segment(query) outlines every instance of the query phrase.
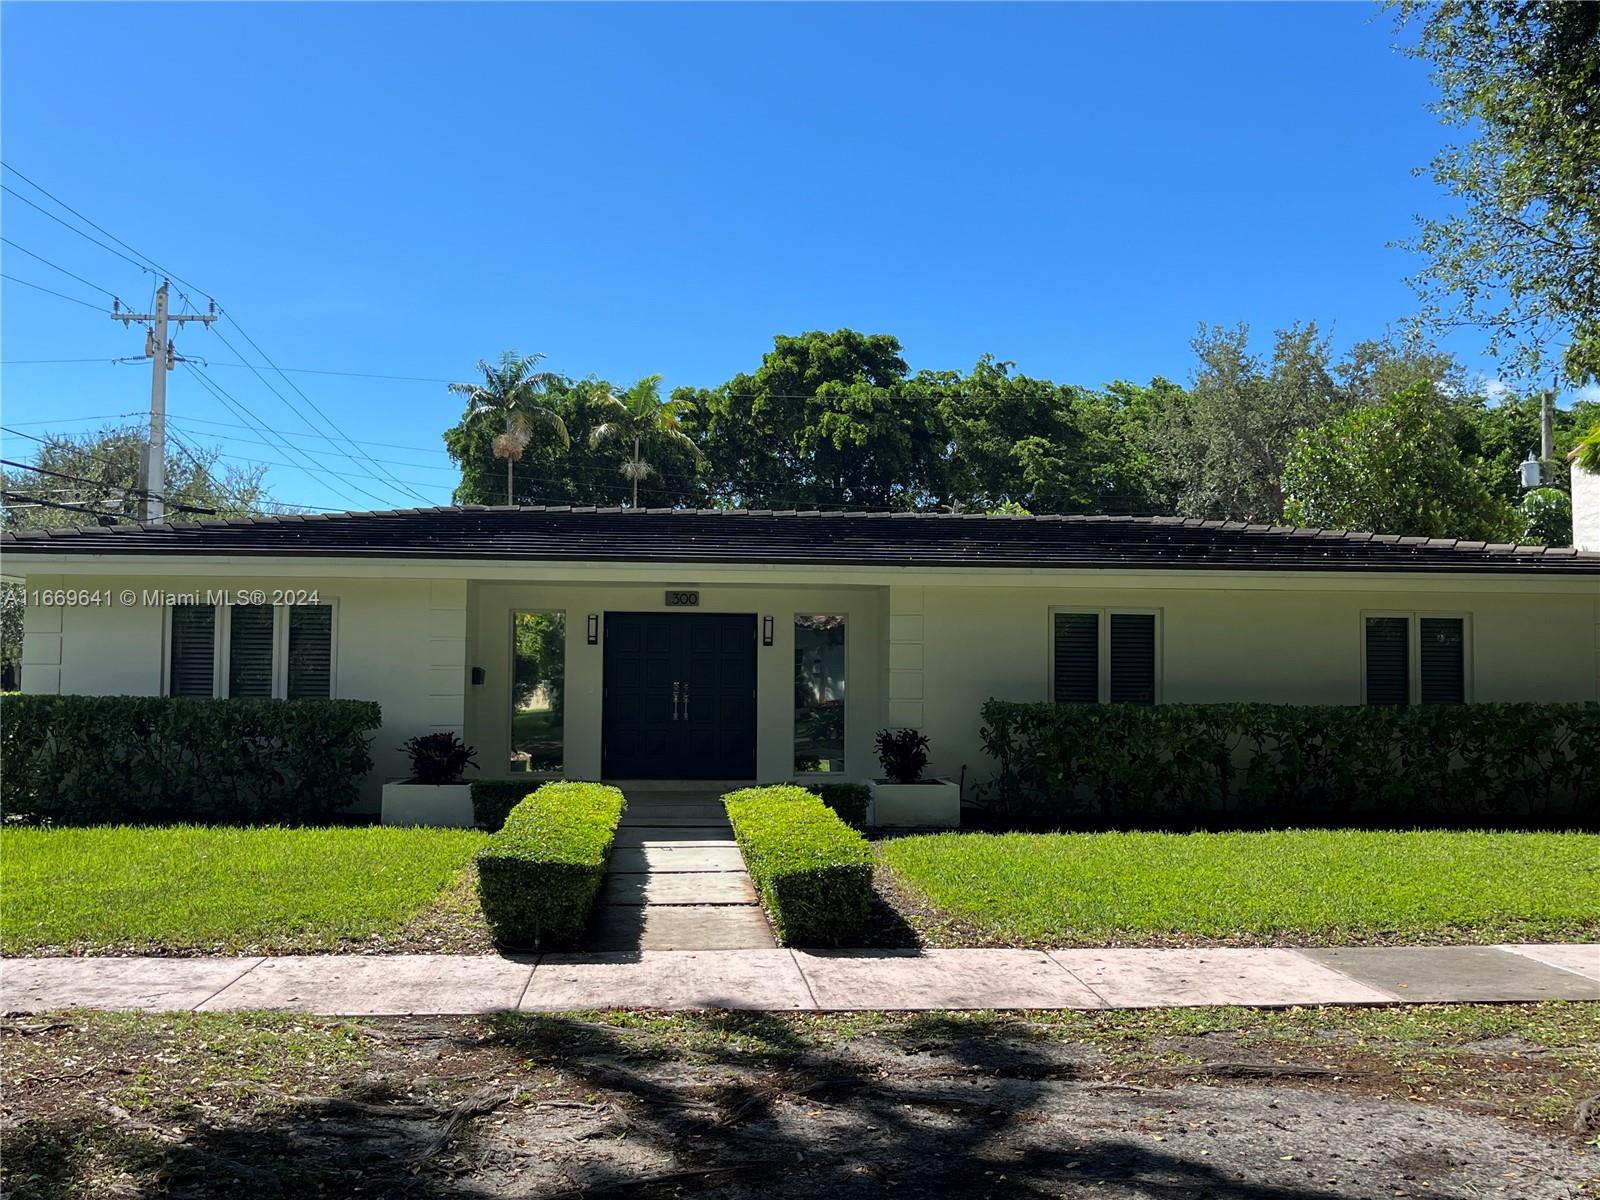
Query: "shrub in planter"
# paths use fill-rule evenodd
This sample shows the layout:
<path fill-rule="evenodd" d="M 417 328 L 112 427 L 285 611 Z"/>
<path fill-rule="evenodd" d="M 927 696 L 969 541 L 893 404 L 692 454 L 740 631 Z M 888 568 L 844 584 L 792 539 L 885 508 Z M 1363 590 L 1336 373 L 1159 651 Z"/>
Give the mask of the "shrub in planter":
<path fill-rule="evenodd" d="M 903 728 L 896 730 L 884 729 L 877 733 L 875 743 L 880 764 L 888 781 L 900 784 L 918 783 L 927 764 L 929 738 L 916 729 Z"/>
<path fill-rule="evenodd" d="M 864 837 L 850 827 L 815 794 L 799 786 L 773 786 L 737 790 L 723 798 L 744 861 L 780 941 L 789 945 L 847 945 L 859 942 L 870 911 L 872 895 L 872 855 Z"/>
<path fill-rule="evenodd" d="M 450 731 L 412 737 L 400 747 L 410 758 L 410 782 L 428 785 L 443 785 L 461 783 L 467 767 L 476 768 L 476 749 L 464 744 L 456 733 Z"/>
<path fill-rule="evenodd" d="M 267 700 L 24 694 L 0 698 L 0 808 L 7 817 L 71 825 L 187 822 L 220 824 L 317 823 L 329 821 L 358 798 L 361 781 L 372 769 L 370 732 L 382 724 L 379 704 L 353 700 Z"/>
<path fill-rule="evenodd" d="M 602 878 L 624 806 L 621 790 L 596 783 L 550 782 L 520 801 L 511 809 L 502 828 L 476 857 L 480 903 L 496 943 L 508 947 L 545 947 L 569 943 L 581 933 Z"/>

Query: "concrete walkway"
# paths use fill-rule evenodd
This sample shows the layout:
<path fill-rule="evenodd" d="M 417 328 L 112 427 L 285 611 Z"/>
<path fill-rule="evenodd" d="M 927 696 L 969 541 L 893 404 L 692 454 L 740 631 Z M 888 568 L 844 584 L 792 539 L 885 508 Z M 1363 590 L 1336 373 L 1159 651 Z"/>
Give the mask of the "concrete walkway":
<path fill-rule="evenodd" d="M 898 951 L 757 949 L 551 954 L 521 958 L 428 955 L 394 956 L 323 955 L 263 958 L 77 958 L 9 959 L 0 962 L 0 1011 L 33 1012 L 77 1007 L 158 1010 L 282 1009 L 328 1015 L 405 1015 L 619 1008 L 795 1011 L 1130 1008 L 1232 1004 L 1259 1007 L 1461 1001 L 1600 1000 L 1600 945 L 1515 945 L 1511 946 L 1290 949 L 1080 949 L 1045 952 L 1003 949 Z"/>
<path fill-rule="evenodd" d="M 736 845 L 718 791 L 642 791 L 626 787 L 627 804 L 602 886 L 580 949 L 600 951 L 772 949 L 776 944 Z"/>

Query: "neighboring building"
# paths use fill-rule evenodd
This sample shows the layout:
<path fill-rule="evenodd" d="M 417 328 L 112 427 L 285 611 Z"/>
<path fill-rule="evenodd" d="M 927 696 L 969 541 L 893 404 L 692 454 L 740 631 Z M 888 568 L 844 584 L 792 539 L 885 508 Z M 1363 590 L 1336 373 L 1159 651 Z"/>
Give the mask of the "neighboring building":
<path fill-rule="evenodd" d="M 1569 457 L 1571 478 L 1571 492 L 1574 548 L 1586 551 L 1600 551 L 1600 473 L 1585 469 L 1578 461 L 1579 451 L 1574 450 Z"/>
<path fill-rule="evenodd" d="M 380 701 L 384 716 L 368 798 L 404 765 L 399 743 L 413 734 L 453 729 L 477 747 L 484 777 L 557 764 L 578 778 L 760 780 L 877 775 L 873 736 L 883 726 L 918 726 L 930 736 L 933 772 L 982 778 L 994 767 L 981 751 L 979 708 L 986 699 L 1155 702 L 1399 703 L 1600 700 L 1600 553 L 1165 518 L 1044 517 L 467 507 L 4 534 L 5 575 L 25 578 L 29 595 L 21 685 L 29 692 L 351 697 Z"/>

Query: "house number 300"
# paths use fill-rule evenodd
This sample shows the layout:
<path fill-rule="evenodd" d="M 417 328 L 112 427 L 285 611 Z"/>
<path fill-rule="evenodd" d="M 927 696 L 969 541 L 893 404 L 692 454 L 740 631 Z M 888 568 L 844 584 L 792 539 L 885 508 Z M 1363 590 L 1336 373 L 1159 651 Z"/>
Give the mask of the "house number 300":
<path fill-rule="evenodd" d="M 670 607 L 697 607 L 699 603 L 699 591 L 677 590 L 670 590 L 665 592 L 665 606 Z"/>

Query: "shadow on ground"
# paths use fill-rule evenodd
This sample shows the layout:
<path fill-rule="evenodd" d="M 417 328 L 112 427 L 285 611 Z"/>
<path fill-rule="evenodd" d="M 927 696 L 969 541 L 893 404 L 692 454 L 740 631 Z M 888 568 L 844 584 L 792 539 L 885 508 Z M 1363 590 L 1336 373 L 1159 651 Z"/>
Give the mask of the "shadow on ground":
<path fill-rule="evenodd" d="M 1402 1102 L 1289 1087 L 1136 1086 L 1106 1081 L 1099 1052 L 942 1013 L 906 1019 L 819 1045 L 795 1022 L 763 1014 L 729 1013 L 602 1023 L 566 1016 L 501 1015 L 484 1022 L 424 1022 L 374 1029 L 377 1051 L 365 1075 L 332 1098 L 267 1094 L 249 1112 L 220 1119 L 180 1107 L 172 1112 L 14 1122 L 6 1141 L 6 1194 L 18 1200 L 79 1195 L 501 1197 L 705 1195 L 746 1198 L 844 1196 L 1090 1196 L 1123 1200 L 1327 1200 L 1397 1194 L 1463 1197 L 1506 1187 L 1527 1200 L 1565 1196 L 1579 1160 L 1564 1148 L 1493 1121 Z M 1505 1178 L 1507 1159 L 1523 1163 L 1524 1179 Z"/>

